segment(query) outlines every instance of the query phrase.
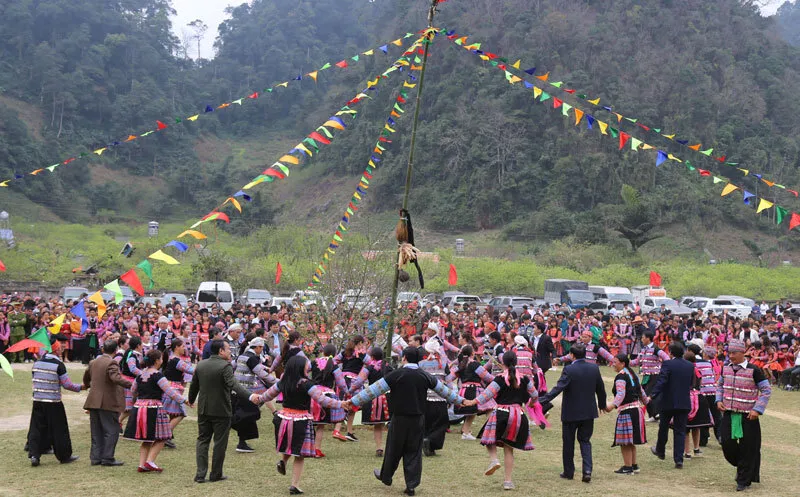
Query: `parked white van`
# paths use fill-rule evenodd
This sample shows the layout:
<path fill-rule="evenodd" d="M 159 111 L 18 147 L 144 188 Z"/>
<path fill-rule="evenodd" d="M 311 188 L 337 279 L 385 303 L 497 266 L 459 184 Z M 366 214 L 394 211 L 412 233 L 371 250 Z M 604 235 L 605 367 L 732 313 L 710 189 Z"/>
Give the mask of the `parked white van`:
<path fill-rule="evenodd" d="M 206 282 L 201 282 L 196 293 L 195 303 L 199 304 L 201 308 L 210 308 L 213 304 L 218 303 L 221 308 L 226 311 L 231 309 L 234 299 L 232 287 L 229 282 L 217 281 L 210 281 Z"/>
<path fill-rule="evenodd" d="M 589 291 L 592 293 L 595 300 L 626 301 L 633 301 L 633 294 L 628 288 L 622 287 L 600 286 L 589 286 Z"/>

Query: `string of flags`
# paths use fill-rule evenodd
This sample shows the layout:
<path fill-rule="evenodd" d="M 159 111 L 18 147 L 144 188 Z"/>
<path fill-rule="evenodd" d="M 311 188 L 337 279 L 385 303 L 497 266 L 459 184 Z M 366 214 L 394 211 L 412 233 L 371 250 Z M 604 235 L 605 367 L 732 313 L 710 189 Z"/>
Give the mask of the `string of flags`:
<path fill-rule="evenodd" d="M 330 258 L 335 255 L 349 227 L 351 217 L 358 211 L 359 205 L 366 196 L 372 179 L 379 163 L 383 160 L 383 154 L 392 143 L 391 137 L 397 130 L 397 123 L 406 111 L 402 107 L 409 99 L 407 89 L 414 89 L 417 84 L 417 78 L 412 72 L 421 70 L 422 66 L 411 65 L 407 80 L 403 83 L 389 116 L 386 120 L 373 149 L 358 184 L 324 253 L 314 272 L 307 288 L 311 289 L 316 285 L 320 284 L 329 267 Z M 435 27 L 424 30 L 422 43 L 431 44 L 438 31 Z M 425 52 L 422 47 L 416 46 L 415 60 Z"/>
<path fill-rule="evenodd" d="M 220 210 L 227 205 L 231 205 L 238 212 L 242 213 L 242 201 L 247 202 L 253 199 L 245 192 L 258 184 L 286 178 L 289 174 L 289 168 L 283 164 L 299 165 L 301 158 L 309 159 L 320 150 L 320 145 L 331 145 L 334 135 L 329 128 L 343 132 L 347 127 L 343 117 L 349 115 L 354 120 L 358 112 L 351 107 L 370 97 L 363 92 L 359 93 L 337 112 L 260 175 L 222 203 L 177 237 L 117 278 L 105 285 L 104 289 L 114 294 L 114 300 L 117 305 L 124 299 L 120 283 L 124 283 L 140 296 L 145 294 L 144 286 L 136 271 L 138 269 L 146 276 L 149 282 L 148 288 L 153 288 L 154 284 L 152 259 L 170 265 L 178 265 L 179 261 L 164 251 L 168 246 L 181 253 L 187 251 L 189 246 L 178 240 L 189 236 L 195 239 L 205 239 L 206 235 L 195 229 L 202 224 L 213 221 L 231 222 L 229 216 Z M 67 311 L 82 320 L 82 327 L 88 327 L 88 321 L 85 305 L 87 301 L 97 304 L 98 319 L 102 319 L 108 309 L 101 291 L 97 291 L 71 308 Z M 410 58 L 426 40 L 422 37 L 414 42 L 375 82 L 374 86 L 394 72 L 411 65 Z M 66 312 L 57 317 L 29 338 L 41 335 L 46 338 L 47 331 L 52 334 L 58 333 L 66 317 Z M 49 347 L 49 342 L 41 341 L 37 346 Z M 425 30 L 426 37 L 431 30 Z"/>
<path fill-rule="evenodd" d="M 463 36 L 456 34 L 455 30 L 445 31 L 446 37 L 463 48 L 475 53 L 484 61 L 510 74 L 509 81 L 519 82 L 523 80 L 522 74 L 533 77 L 540 81 L 541 86 L 545 84 L 577 99 L 582 100 L 593 107 L 595 112 L 606 112 L 615 116 L 617 123 L 621 124 L 625 121 L 645 132 L 659 136 L 696 153 L 712 159 L 723 165 L 735 168 L 745 176 L 753 176 L 759 181 L 771 188 L 779 188 L 791 194 L 798 199 L 800 195 L 799 189 L 792 189 L 767 178 L 761 173 L 754 172 L 749 168 L 745 168 L 741 163 L 730 161 L 726 154 L 717 151 L 712 147 L 708 148 L 687 139 L 676 138 L 678 133 L 668 134 L 661 129 L 648 126 L 642 123 L 640 119 L 628 117 L 614 110 L 613 106 L 601 105 L 601 99 L 590 97 L 566 86 L 563 81 L 551 81 L 550 72 L 540 75 L 535 75 L 537 67 L 522 70 L 521 59 L 517 60 L 513 63 L 509 63 L 509 59 L 498 54 L 483 50 L 480 43 L 467 43 L 468 36 Z"/>
<path fill-rule="evenodd" d="M 38 176 L 46 171 L 52 173 L 58 168 L 71 164 L 75 162 L 101 156 L 105 153 L 113 149 L 150 136 L 163 131 L 174 125 L 180 124 L 187 125 L 195 122 L 202 118 L 207 118 L 210 114 L 250 103 L 281 88 L 287 88 L 291 84 L 310 79 L 316 83 L 320 74 L 334 67 L 346 69 L 366 56 L 372 56 L 378 53 L 388 54 L 391 47 L 402 47 L 404 39 L 413 37 L 414 33 L 406 33 L 404 36 L 383 44 L 377 47 L 357 54 L 335 63 L 326 63 L 316 70 L 303 74 L 299 74 L 291 79 L 251 93 L 246 96 L 214 106 L 207 104 L 202 112 L 183 118 L 176 117 L 172 120 L 156 120 L 154 128 L 139 134 L 130 134 L 126 137 L 117 139 L 102 147 L 85 151 L 54 164 L 36 169 L 27 173 L 14 173 L 13 177 L 0 181 L 0 187 L 8 187 L 10 182 L 21 180 L 31 176 Z M 368 88 L 375 86 L 378 82 L 372 81 L 368 83 Z"/>
<path fill-rule="evenodd" d="M 532 91 L 535 102 L 549 105 L 552 101 L 552 109 L 561 109 L 561 115 L 566 118 L 571 119 L 575 127 L 580 126 L 582 122 L 586 122 L 586 129 L 591 131 L 597 129 L 602 136 L 618 140 L 620 151 L 628 148 L 632 151 L 652 151 L 655 155 L 655 164 L 657 168 L 667 161 L 684 164 L 689 172 L 696 172 L 699 176 L 710 178 L 714 184 L 725 183 L 720 196 L 727 196 L 734 192 L 740 191 L 745 205 L 755 207 L 757 215 L 770 209 L 774 209 L 774 219 L 776 225 L 781 225 L 785 219 L 789 218 L 789 232 L 800 226 L 800 214 L 794 212 L 767 199 L 748 191 L 743 187 L 735 184 L 725 177 L 714 174 L 710 171 L 695 166 L 689 161 L 657 148 L 634 136 L 619 129 L 587 112 L 560 99 L 547 92 L 540 83 L 533 83 L 512 73 L 498 63 L 496 67 L 503 72 L 507 81 L 512 85 L 522 82 L 524 87 Z M 479 53 L 479 43 L 477 49 L 472 45 L 463 47 L 483 60 L 484 52 Z"/>

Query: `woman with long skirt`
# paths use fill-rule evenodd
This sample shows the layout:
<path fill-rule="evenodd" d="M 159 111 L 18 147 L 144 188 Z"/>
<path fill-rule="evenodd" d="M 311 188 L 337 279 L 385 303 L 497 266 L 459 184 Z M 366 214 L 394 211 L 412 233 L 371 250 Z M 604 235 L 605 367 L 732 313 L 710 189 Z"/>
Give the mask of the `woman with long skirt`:
<path fill-rule="evenodd" d="M 506 351 L 502 357 L 502 371 L 476 400 L 478 404 L 485 404 L 493 398 L 498 403 L 479 433 L 480 443 L 487 447 L 490 461 L 485 476 L 491 476 L 501 467 L 497 453 L 497 446 L 504 447 L 504 490 L 511 490 L 515 488 L 512 478 L 514 463 L 514 449 L 529 451 L 534 449 L 530 435 L 529 424 L 525 407 L 538 397 L 534 382 L 530 377 L 519 374 L 516 369 L 518 356 L 512 351 Z"/>
<path fill-rule="evenodd" d="M 155 462 L 166 441 L 172 439 L 172 433 L 169 417 L 163 406 L 162 397 L 166 395 L 175 402 L 181 404 L 186 401 L 171 387 L 169 382 L 160 370 L 162 363 L 162 352 L 157 350 L 150 350 L 142 363 L 146 367 L 136 379 L 132 386 L 132 394 L 135 401 L 123 437 L 127 439 L 141 442 L 138 472 L 159 472 L 164 471 Z"/>
<path fill-rule="evenodd" d="M 700 448 L 701 428 L 707 428 L 713 426 L 713 421 L 707 397 L 701 394 L 702 378 L 701 371 L 695 366 L 695 372 L 690 393 L 690 403 L 691 407 L 687 422 L 687 430 L 685 440 L 684 460 L 691 459 L 693 455 L 698 456 L 702 455 L 702 451 Z M 693 351 L 687 350 L 684 355 L 684 359 L 692 363 L 696 363 L 697 357 Z"/>
<path fill-rule="evenodd" d="M 335 390 L 346 391 L 347 387 L 341 369 L 333 363 L 336 352 L 336 346 L 329 343 L 323 348 L 322 356 L 311 362 L 311 378 L 324 395 L 334 400 L 339 400 Z M 325 409 L 312 398 L 311 409 L 315 430 L 315 457 L 321 458 L 326 456 L 321 450 L 322 436 L 326 425 L 335 425 L 343 421 L 346 416 L 344 410 L 335 408 Z"/>
<path fill-rule="evenodd" d="M 448 384 L 458 378 L 460 382 L 459 395 L 468 400 L 474 399 L 483 393 L 485 386 L 491 383 L 495 379 L 475 358 L 473 346 L 466 345 L 461 348 L 456 362 L 450 366 L 450 372 L 444 382 Z M 496 403 L 492 400 L 487 403 L 480 405 L 458 406 L 454 407 L 454 414 L 464 416 L 464 424 L 462 428 L 462 440 L 477 440 L 472 433 L 472 425 L 476 416 L 490 412 L 496 407 Z"/>
<path fill-rule="evenodd" d="M 614 408 L 618 409 L 613 446 L 620 446 L 623 458 L 623 466 L 614 472 L 623 475 L 632 475 L 639 472 L 636 456 L 636 445 L 647 444 L 645 425 L 645 406 L 649 400 L 646 395 L 635 372 L 630 367 L 629 355 L 620 352 L 615 357 L 612 365 L 617 373 L 612 391 L 614 398 L 604 411 L 611 412 Z"/>
<path fill-rule="evenodd" d="M 275 427 L 276 449 L 282 456 L 275 467 L 281 475 L 286 475 L 286 464 L 290 458 L 294 457 L 291 485 L 289 489 L 290 496 L 305 493 L 299 488 L 305 457 L 315 457 L 315 434 L 311 409 L 311 399 L 316 400 L 323 408 L 350 409 L 350 401 L 342 402 L 331 398 L 325 395 L 325 391 L 314 384 L 308 376 L 310 372 L 310 362 L 303 356 L 296 355 L 287 361 L 285 370 L 280 381 L 259 397 L 259 404 L 275 399 L 279 394 L 283 394 L 283 409 L 274 414 L 273 423 Z"/>
<path fill-rule="evenodd" d="M 164 367 L 164 375 L 170 383 L 170 387 L 176 391 L 182 398 L 185 390 L 185 379 L 187 374 L 191 376 L 194 372 L 194 366 L 186 359 L 186 346 L 182 338 L 176 338 L 171 341 L 168 348 L 164 350 L 162 358 Z M 170 419 L 170 428 L 173 432 L 177 426 L 187 415 L 183 403 L 175 402 L 170 396 L 165 393 L 162 399 L 164 409 L 167 413 Z M 167 440 L 165 446 L 172 449 L 177 448 L 172 440 Z"/>
<path fill-rule="evenodd" d="M 380 395 L 371 402 L 366 404 L 361 408 L 362 418 L 362 424 L 373 427 L 373 436 L 376 448 L 375 457 L 384 457 L 383 430 L 390 417 L 389 405 L 386 395 Z M 364 384 L 370 385 L 376 383 L 393 369 L 383 360 L 383 350 L 379 347 L 373 347 L 370 352 L 371 362 L 363 367 L 359 374 L 351 383 L 350 394 L 354 395 Z"/>

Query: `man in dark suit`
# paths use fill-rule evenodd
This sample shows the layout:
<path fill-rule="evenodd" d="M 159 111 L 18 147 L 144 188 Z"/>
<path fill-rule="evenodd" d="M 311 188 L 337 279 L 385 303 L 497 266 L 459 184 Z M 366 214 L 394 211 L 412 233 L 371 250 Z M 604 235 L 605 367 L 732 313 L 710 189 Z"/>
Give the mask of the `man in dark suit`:
<path fill-rule="evenodd" d="M 228 479 L 223 474 L 223 467 L 232 418 L 231 395 L 232 390 L 242 399 L 250 399 L 254 404 L 257 397 L 236 381 L 230 361 L 231 353 L 229 344 L 223 340 L 213 340 L 210 346 L 210 358 L 199 362 L 195 370 L 189 392 L 189 404 L 193 405 L 197 399 L 198 425 L 198 437 L 196 447 L 196 456 L 197 470 L 194 482 L 204 483 L 208 467 L 208 453 L 212 434 L 214 439 L 214 448 L 211 472 L 208 480 L 212 482 Z"/>
<path fill-rule="evenodd" d="M 130 388 L 132 383 L 121 376 L 119 366 L 113 359 L 118 347 L 118 342 L 114 340 L 106 340 L 103 345 L 103 355 L 91 361 L 84 374 L 83 381 L 84 386 L 90 390 L 84 405 L 84 409 L 88 410 L 90 415 L 91 446 L 90 455 L 91 465 L 120 466 L 124 463 L 115 459 L 115 450 L 119 437 L 120 431 L 119 418 L 125 407 L 124 388 Z"/>
<path fill-rule="evenodd" d="M 572 363 L 565 367 L 557 384 L 549 393 L 539 398 L 543 405 L 549 403 L 563 391 L 564 396 L 562 406 L 562 446 L 563 471 L 559 477 L 572 480 L 574 473 L 574 447 L 576 435 L 579 443 L 582 459 L 582 481 L 587 483 L 591 482 L 592 465 L 591 438 L 593 431 L 594 419 L 598 417 L 600 409 L 606 409 L 606 392 L 599 368 L 596 364 L 585 362 L 586 349 L 584 344 L 578 343 L 571 348 Z"/>
<path fill-rule="evenodd" d="M 555 350 L 554 345 L 550 336 L 544 333 L 545 323 L 537 323 L 534 327 L 533 334 L 530 343 L 536 354 L 536 362 L 539 368 L 545 373 L 552 368 L 552 356 Z"/>
<path fill-rule="evenodd" d="M 671 420 L 673 429 L 673 457 L 676 469 L 682 469 L 688 415 L 691 408 L 690 393 L 694 377 L 694 365 L 683 358 L 684 349 L 679 342 L 672 342 L 669 347 L 669 353 L 672 359 L 662 363 L 660 374 L 651 396 L 658 404 L 660 411 L 659 429 L 656 446 L 651 448 L 651 452 L 661 459 L 665 459 L 665 451 Z"/>

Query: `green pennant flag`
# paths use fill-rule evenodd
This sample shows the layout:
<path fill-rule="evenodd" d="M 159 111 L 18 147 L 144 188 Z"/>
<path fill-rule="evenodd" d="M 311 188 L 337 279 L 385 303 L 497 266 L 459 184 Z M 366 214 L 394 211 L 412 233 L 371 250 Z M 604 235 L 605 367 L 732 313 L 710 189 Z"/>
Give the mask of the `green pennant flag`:
<path fill-rule="evenodd" d="M 653 130 L 657 133 L 661 133 L 661 129 L 655 129 Z"/>
<path fill-rule="evenodd" d="M 416 64 L 417 63 L 418 64 L 422 62 L 422 59 L 420 57 L 416 56 L 414 60 Z"/>
<path fill-rule="evenodd" d="M 13 377 L 13 369 L 11 365 L 4 355 L 0 354 L 0 366 L 5 373 L 8 374 L 12 379 Z"/>
<path fill-rule="evenodd" d="M 351 60 L 356 61 L 356 62 L 359 61 L 359 55 L 354 55 L 356 56 L 351 57 Z"/>
<path fill-rule="evenodd" d="M 382 151 L 383 151 L 387 150 L 379 144 L 375 146 L 377 147 L 375 148 L 377 148 Z"/>
<path fill-rule="evenodd" d="M 44 349 L 52 353 L 52 346 L 51 348 L 50 340 L 47 328 L 43 327 L 34 333 L 29 336 L 28 339 L 41 343 Z"/>
<path fill-rule="evenodd" d="M 393 109 L 400 113 L 402 113 L 401 114 L 405 112 L 396 102 Z"/>
<path fill-rule="evenodd" d="M 550 84 L 553 86 L 559 88 L 563 85 L 563 82 L 559 81 L 558 82 L 554 82 Z"/>
<path fill-rule="evenodd" d="M 562 115 L 564 116 L 568 116 L 569 114 L 569 110 L 573 107 L 569 104 L 565 102 L 562 105 Z"/>
<path fill-rule="evenodd" d="M 319 152 L 319 148 L 315 140 L 314 140 L 310 138 L 305 138 L 303 141 L 303 143 L 307 143 L 308 144 L 313 148 L 314 148 L 316 152 Z"/>
<path fill-rule="evenodd" d="M 616 138 L 620 135 L 618 135 L 618 130 L 613 127 L 609 126 L 609 130 L 611 135 L 615 138 Z"/>
<path fill-rule="evenodd" d="M 333 237 L 335 241 L 341 242 L 343 241 L 341 237 L 340 236 L 335 234 Z"/>
<path fill-rule="evenodd" d="M 53 172 L 55 168 L 59 166 L 61 164 L 54 164 L 56 165 L 49 166 L 45 169 L 47 169 L 51 172 Z"/>
<path fill-rule="evenodd" d="M 351 215 L 354 215 L 354 212 L 353 211 L 349 206 L 346 210 L 347 213 Z"/>
<path fill-rule="evenodd" d="M 713 178 L 713 183 L 715 184 L 726 181 L 725 179 L 715 176 Z"/>
<path fill-rule="evenodd" d="M 179 118 L 175 118 L 175 123 L 178 124 L 182 122 L 183 121 Z"/>
<path fill-rule="evenodd" d="M 151 135 L 154 131 L 150 130 L 152 131 L 149 131 L 139 136 L 144 137 Z"/>
<path fill-rule="evenodd" d="M 551 96 L 550 94 L 546 92 L 542 92 L 541 96 L 540 97 L 540 102 L 544 102 L 549 99 L 551 98 Z"/>
<path fill-rule="evenodd" d="M 711 153 L 712 155 L 714 149 L 712 148 L 709 149 L 704 151 L 701 151 L 699 152 L 707 156 L 711 156 Z"/>
<path fill-rule="evenodd" d="M 631 137 L 631 149 L 635 151 L 639 151 L 638 150 L 642 143 L 643 142 L 634 137 Z"/>
<path fill-rule="evenodd" d="M 317 128 L 317 131 L 321 131 L 329 138 L 333 138 L 333 134 L 326 128 L 323 126 L 321 126 Z"/>
<path fill-rule="evenodd" d="M 583 94 L 578 94 L 577 97 L 582 99 L 586 99 L 588 98 L 587 95 Z"/>
<path fill-rule="evenodd" d="M 83 158 L 88 156 L 89 154 L 85 152 L 81 152 L 79 155 L 79 158 Z"/>
<path fill-rule="evenodd" d="M 269 89 L 265 89 L 264 91 L 270 93 L 274 92 L 273 91 L 273 88 L 267 88 Z"/>
<path fill-rule="evenodd" d="M 497 67 L 499 64 L 499 62 L 495 60 L 493 60 L 489 63 L 495 67 Z"/>
<path fill-rule="evenodd" d="M 153 289 L 154 283 L 152 272 L 152 264 L 148 260 L 144 260 L 138 264 L 137 263 L 137 267 L 143 271 L 149 279 L 149 285 L 148 289 Z"/>
<path fill-rule="evenodd" d="M 326 63 L 324 66 L 319 69 L 320 70 L 325 70 L 331 67 L 331 65 L 330 63 Z"/>
<path fill-rule="evenodd" d="M 366 177 L 362 175 L 361 180 L 361 181 L 367 185 L 369 185 L 369 181 L 365 178 Z"/>
<path fill-rule="evenodd" d="M 406 36 L 405 34 L 404 39 L 410 38 L 411 37 L 415 35 L 412 33 L 406 33 Z"/>
<path fill-rule="evenodd" d="M 121 303 L 123 299 L 123 294 L 120 287 L 119 283 L 117 279 L 116 279 L 104 286 L 104 288 L 114 293 L 115 295 L 115 304 Z"/>
<path fill-rule="evenodd" d="M 406 99 L 408 98 L 408 94 L 406 90 L 402 90 L 401 89 L 400 94 L 404 99 Z"/>
<path fill-rule="evenodd" d="M 274 167 L 282 171 L 285 176 L 289 176 L 290 172 L 290 170 L 284 165 L 279 162 L 277 162 L 273 164 L 273 168 Z"/>
<path fill-rule="evenodd" d="M 691 163 L 687 161 L 686 164 L 687 168 L 691 171 L 695 171 L 696 169 L 695 167 L 691 165 Z"/>
<path fill-rule="evenodd" d="M 625 119 L 633 123 L 635 123 L 639 120 L 638 119 L 634 119 L 626 117 Z"/>
<path fill-rule="evenodd" d="M 776 218 L 775 216 L 776 225 L 780 225 L 782 222 L 784 218 L 788 213 L 788 210 L 784 208 L 779 206 L 775 206 Z"/>

